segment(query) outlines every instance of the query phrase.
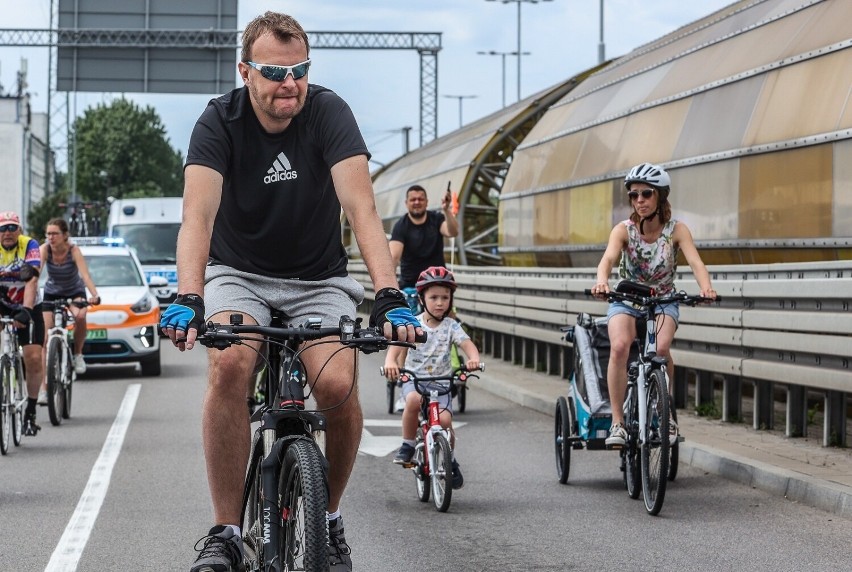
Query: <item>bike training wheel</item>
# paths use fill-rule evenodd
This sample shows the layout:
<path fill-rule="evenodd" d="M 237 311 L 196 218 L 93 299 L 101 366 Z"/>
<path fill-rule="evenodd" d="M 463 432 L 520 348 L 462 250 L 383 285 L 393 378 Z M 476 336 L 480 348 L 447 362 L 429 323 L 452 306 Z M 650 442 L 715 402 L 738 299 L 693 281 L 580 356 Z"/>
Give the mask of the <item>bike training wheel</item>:
<path fill-rule="evenodd" d="M 621 451 L 624 462 L 624 483 L 629 497 L 637 500 L 641 492 L 641 476 L 638 439 L 639 431 L 637 393 L 635 385 L 629 385 L 627 391 L 625 402 L 625 416 L 624 423 L 627 434 L 625 445 Z"/>
<path fill-rule="evenodd" d="M 648 437 L 641 445 L 641 459 L 643 495 L 646 509 L 650 515 L 657 515 L 662 507 L 666 489 L 670 448 L 669 443 L 669 424 L 668 397 L 663 373 L 659 370 L 652 370 L 649 375 L 646 403 L 641 406 L 646 407 L 646 433 Z"/>
<path fill-rule="evenodd" d="M 63 373 L 62 357 L 64 349 L 59 338 L 54 336 L 50 338 L 48 342 L 47 359 L 47 366 L 46 371 L 48 411 L 50 420 L 52 425 L 57 426 L 61 424 L 65 393 L 62 379 Z"/>
<path fill-rule="evenodd" d="M 678 472 L 679 452 L 679 440 L 676 440 L 674 444 L 670 446 L 669 460 L 668 475 L 668 479 L 670 482 L 675 480 Z M 673 420 L 677 423 L 677 415 L 672 396 L 669 394 L 669 409 Z"/>
<path fill-rule="evenodd" d="M 327 489 L 320 455 L 314 443 L 304 438 L 293 442 L 286 448 L 279 483 L 279 506 L 282 517 L 281 537 L 279 541 L 280 560 L 284 570 L 300 570 L 308 572 L 326 572 L 328 568 L 328 533 L 327 512 L 328 504 Z"/>
<path fill-rule="evenodd" d="M 566 484 L 569 476 L 571 457 L 571 445 L 570 438 L 572 435 L 573 421 L 568 402 L 565 397 L 559 397 L 556 404 L 554 434 L 555 432 L 555 453 L 557 474 L 560 484 Z"/>
<path fill-rule="evenodd" d="M 435 461 L 435 466 L 431 467 L 431 471 L 430 475 L 433 500 L 436 509 L 440 512 L 446 512 L 449 507 L 452 495 L 452 452 L 449 443 L 444 435 L 440 434 L 434 435 Z"/>
<path fill-rule="evenodd" d="M 4 357 L 0 366 L 0 454 L 5 455 L 7 454 L 11 438 L 14 410 L 13 394 L 11 385 L 9 361 Z"/>
<path fill-rule="evenodd" d="M 395 411 L 395 395 L 396 381 L 386 381 L 387 410 L 388 414 L 393 414 Z"/>
<path fill-rule="evenodd" d="M 413 471 L 415 478 L 416 489 L 418 499 L 422 502 L 428 502 L 430 495 L 430 480 L 424 454 L 425 445 L 422 434 L 422 429 L 418 428 L 414 455 L 412 459 L 414 464 Z"/>
<path fill-rule="evenodd" d="M 246 490 L 244 494 L 244 501 L 242 515 L 241 526 L 247 570 L 259 570 L 263 547 L 262 500 L 261 493 L 260 470 L 263 457 L 259 449 L 249 466 L 246 479 Z"/>
<path fill-rule="evenodd" d="M 467 388 L 466 384 L 462 385 L 458 388 L 458 410 L 460 413 L 464 413 L 466 409 L 466 398 Z"/>

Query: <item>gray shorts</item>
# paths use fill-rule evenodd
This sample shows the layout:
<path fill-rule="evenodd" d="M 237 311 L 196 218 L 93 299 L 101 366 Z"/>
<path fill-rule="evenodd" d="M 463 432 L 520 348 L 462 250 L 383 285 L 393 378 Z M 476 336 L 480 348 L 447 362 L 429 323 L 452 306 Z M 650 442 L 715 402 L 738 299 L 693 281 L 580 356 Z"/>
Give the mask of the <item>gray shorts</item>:
<path fill-rule="evenodd" d="M 440 411 L 446 410 L 453 414 L 452 401 L 452 393 L 446 393 L 448 394 L 438 396 L 439 408 Z M 404 400 L 411 392 L 417 393 L 413 381 L 409 381 L 402 384 L 401 393 Z M 430 389 L 430 383 L 437 386 L 446 387 L 446 382 L 442 383 L 436 382 L 420 382 L 421 389 Z M 429 397 L 427 394 L 426 398 L 428 401 Z"/>
<path fill-rule="evenodd" d="M 335 277 L 320 281 L 308 281 L 268 277 L 245 272 L 220 264 L 206 266 L 204 299 L 205 307 L 205 320 L 220 312 L 237 312 L 249 315 L 262 325 L 268 325 L 271 320 L 271 309 L 283 311 L 288 318 L 288 323 L 295 326 L 303 324 L 307 318 L 318 317 L 322 319 L 322 327 L 336 327 L 341 316 L 356 317 L 356 307 L 363 301 L 364 287 L 350 276 Z"/>

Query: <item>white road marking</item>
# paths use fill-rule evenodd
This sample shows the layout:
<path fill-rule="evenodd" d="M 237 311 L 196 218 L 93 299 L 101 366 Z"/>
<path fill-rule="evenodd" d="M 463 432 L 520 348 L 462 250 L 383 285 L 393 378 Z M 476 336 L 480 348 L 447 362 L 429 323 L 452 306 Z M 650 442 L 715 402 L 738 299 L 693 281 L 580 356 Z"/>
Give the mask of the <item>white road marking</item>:
<path fill-rule="evenodd" d="M 387 436 L 373 436 L 367 429 L 367 427 L 392 427 L 401 428 L 401 419 L 392 420 L 384 419 L 365 419 L 361 441 L 358 452 L 378 457 L 383 457 L 397 450 L 400 446 L 401 438 L 399 435 Z M 466 422 L 453 422 L 454 429 L 458 429 L 466 424 Z"/>
<path fill-rule="evenodd" d="M 132 384 L 128 388 L 113 424 L 103 446 L 100 454 L 92 469 L 88 482 L 72 516 L 44 572 L 72 572 L 76 571 L 79 560 L 86 545 L 108 489 L 113 467 L 119 455 L 141 388 L 141 384 Z"/>

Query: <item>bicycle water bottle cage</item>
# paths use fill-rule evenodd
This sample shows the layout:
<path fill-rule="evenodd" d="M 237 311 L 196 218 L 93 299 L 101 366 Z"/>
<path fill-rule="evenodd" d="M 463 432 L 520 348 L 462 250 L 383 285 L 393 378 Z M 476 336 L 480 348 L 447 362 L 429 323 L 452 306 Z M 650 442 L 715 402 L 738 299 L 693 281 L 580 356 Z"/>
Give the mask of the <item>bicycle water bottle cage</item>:
<path fill-rule="evenodd" d="M 654 296 L 654 289 L 648 285 L 628 280 L 622 280 L 617 284 L 616 289 L 617 292 L 627 294 L 632 294 L 637 296 L 648 297 Z"/>

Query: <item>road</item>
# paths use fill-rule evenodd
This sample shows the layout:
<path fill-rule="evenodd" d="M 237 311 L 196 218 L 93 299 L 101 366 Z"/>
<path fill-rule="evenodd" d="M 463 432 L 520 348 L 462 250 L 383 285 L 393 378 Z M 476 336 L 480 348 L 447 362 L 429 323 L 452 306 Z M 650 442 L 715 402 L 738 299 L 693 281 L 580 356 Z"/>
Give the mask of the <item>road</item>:
<path fill-rule="evenodd" d="M 623 489 L 615 452 L 574 451 L 569 485 L 558 484 L 552 455 L 552 419 L 471 387 L 467 412 L 459 415 L 457 455 L 465 474 L 465 487 L 454 494 L 449 513 L 437 513 L 432 504 L 417 501 L 412 473 L 389 462 L 399 442 L 398 416 L 385 413 L 384 381 L 377 374 L 381 353 L 362 359 L 360 390 L 366 421 L 364 445 L 342 505 L 356 570 L 376 572 L 431 568 L 467 572 L 490 570 L 533 571 L 602 570 L 805 570 L 848 569 L 852 560 L 852 527 L 850 521 L 683 466 L 669 490 L 660 517 L 648 517 L 640 501 L 629 500 Z M 192 546 L 212 523 L 200 440 L 200 405 L 204 384 L 205 362 L 202 350 L 183 354 L 164 346 L 162 377 L 144 378 L 129 368 L 93 368 L 75 387 L 71 419 L 58 428 L 50 426 L 45 407 L 39 413 L 43 431 L 0 459 L 0 561 L 5 571 L 186 571 L 193 558 Z"/>

